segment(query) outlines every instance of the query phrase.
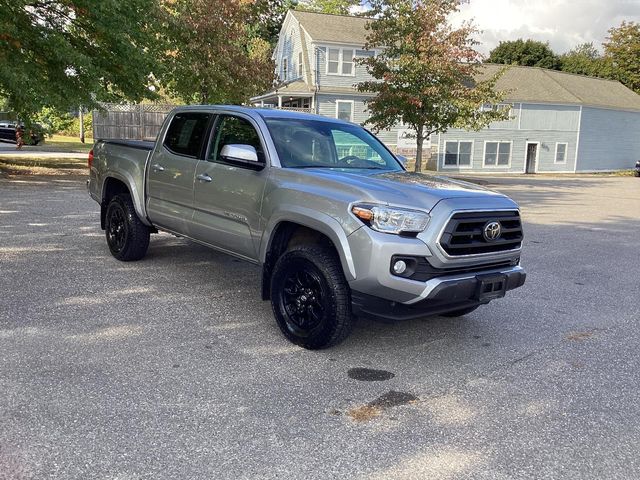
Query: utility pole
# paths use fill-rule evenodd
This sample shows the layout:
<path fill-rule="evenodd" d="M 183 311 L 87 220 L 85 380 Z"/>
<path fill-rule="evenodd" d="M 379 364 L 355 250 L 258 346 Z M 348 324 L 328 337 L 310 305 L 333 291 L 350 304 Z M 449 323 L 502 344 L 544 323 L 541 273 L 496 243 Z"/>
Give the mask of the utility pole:
<path fill-rule="evenodd" d="M 80 140 L 84 145 L 85 141 L 84 122 L 83 108 L 81 105 L 79 108 L 79 116 L 80 136 Z"/>

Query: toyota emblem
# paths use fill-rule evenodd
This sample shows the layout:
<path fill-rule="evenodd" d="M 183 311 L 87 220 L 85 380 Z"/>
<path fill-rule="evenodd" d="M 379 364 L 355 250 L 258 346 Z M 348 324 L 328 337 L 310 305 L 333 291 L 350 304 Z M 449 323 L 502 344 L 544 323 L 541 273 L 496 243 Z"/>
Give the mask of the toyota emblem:
<path fill-rule="evenodd" d="M 495 241 L 500 237 L 501 233 L 501 224 L 497 221 L 491 221 L 484 226 L 483 233 L 484 238 L 489 242 Z"/>

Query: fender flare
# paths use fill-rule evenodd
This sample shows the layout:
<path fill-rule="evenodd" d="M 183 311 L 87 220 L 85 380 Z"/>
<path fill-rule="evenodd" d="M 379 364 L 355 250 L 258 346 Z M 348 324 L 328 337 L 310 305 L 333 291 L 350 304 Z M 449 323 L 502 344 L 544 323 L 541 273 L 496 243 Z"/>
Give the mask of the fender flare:
<path fill-rule="evenodd" d="M 107 182 L 112 178 L 121 181 L 128 189 L 131 195 L 135 210 L 141 222 L 148 226 L 152 226 L 147 217 L 144 202 L 144 192 L 140 192 L 136 185 L 133 176 L 127 172 L 122 173 L 110 170 L 105 172 L 100 195 L 102 200 L 100 204 L 104 203 L 105 187 Z"/>
<path fill-rule="evenodd" d="M 338 253 L 343 269 L 345 276 L 349 282 L 356 279 L 356 271 L 347 236 L 341 224 L 334 218 L 324 213 L 304 207 L 296 205 L 284 205 L 270 217 L 263 233 L 260 245 L 259 258 L 261 263 L 264 264 L 267 253 L 271 247 L 274 232 L 279 224 L 283 222 L 292 222 L 313 229 L 327 236 L 333 243 Z"/>

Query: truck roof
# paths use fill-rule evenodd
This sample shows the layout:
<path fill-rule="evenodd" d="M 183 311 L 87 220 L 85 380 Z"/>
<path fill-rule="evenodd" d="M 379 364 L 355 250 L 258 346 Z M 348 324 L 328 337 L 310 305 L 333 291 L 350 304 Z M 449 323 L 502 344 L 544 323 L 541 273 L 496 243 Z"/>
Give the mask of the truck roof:
<path fill-rule="evenodd" d="M 234 111 L 244 113 L 251 115 L 258 115 L 265 119 L 272 118 L 319 120 L 336 123 L 347 124 L 351 123 L 343 120 L 336 119 L 316 114 L 307 113 L 285 110 L 281 110 L 273 108 L 253 107 L 240 106 L 236 105 L 192 105 L 176 107 L 175 111 L 204 110 L 219 110 Z"/>

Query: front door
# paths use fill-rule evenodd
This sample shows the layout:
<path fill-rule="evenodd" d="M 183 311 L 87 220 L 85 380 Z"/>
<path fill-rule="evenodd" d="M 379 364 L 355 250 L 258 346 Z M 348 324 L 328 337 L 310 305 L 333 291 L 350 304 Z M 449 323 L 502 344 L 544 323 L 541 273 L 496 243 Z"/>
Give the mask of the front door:
<path fill-rule="evenodd" d="M 532 174 L 536 172 L 537 150 L 537 143 L 527 143 L 526 152 L 526 166 L 525 173 Z"/>
<path fill-rule="evenodd" d="M 262 198 L 268 174 L 268 168 L 258 171 L 227 163 L 219 156 L 224 145 L 231 144 L 251 145 L 255 148 L 260 158 L 264 159 L 265 151 L 256 129 L 248 119 L 232 115 L 220 115 L 217 120 L 206 159 L 198 163 L 195 174 L 194 195 L 194 215 L 192 225 L 192 236 L 196 239 L 226 251 L 254 260 L 258 259 L 258 249 Z"/>
<path fill-rule="evenodd" d="M 202 154 L 205 139 L 212 113 L 189 112 L 177 113 L 173 118 L 169 126 L 162 145 L 153 152 L 148 169 L 147 196 L 147 212 L 152 223 L 178 233 L 189 235 L 189 227 L 193 211 L 193 186 L 196 166 Z"/>

